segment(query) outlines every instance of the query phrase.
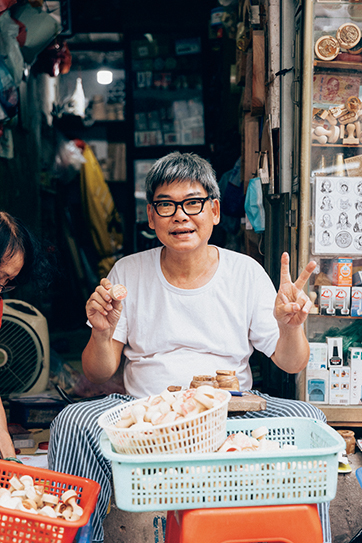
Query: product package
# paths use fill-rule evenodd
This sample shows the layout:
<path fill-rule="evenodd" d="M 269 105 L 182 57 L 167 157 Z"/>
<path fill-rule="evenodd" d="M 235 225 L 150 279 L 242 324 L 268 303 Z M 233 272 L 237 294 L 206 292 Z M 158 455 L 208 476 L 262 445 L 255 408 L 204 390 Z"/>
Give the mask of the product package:
<path fill-rule="evenodd" d="M 348 316 L 350 313 L 350 305 L 351 287 L 341 286 L 337 286 L 335 289 L 334 305 L 335 311 L 336 316 Z"/>
<path fill-rule="evenodd" d="M 329 286 L 320 286 L 320 315 L 335 315 L 335 305 L 334 307 L 335 299 L 335 293 L 336 287 L 328 285 Z"/>
<path fill-rule="evenodd" d="M 307 366 L 306 375 L 306 401 L 311 402 L 327 404 L 329 403 L 328 392 L 329 386 L 329 372 L 327 369 L 311 370 Z"/>
<path fill-rule="evenodd" d="M 314 343 L 309 343 L 310 349 L 310 354 L 307 369 L 312 370 L 327 369 L 327 343 L 320 343 L 316 342 Z"/>
<path fill-rule="evenodd" d="M 353 260 L 350 258 L 339 258 L 333 262 L 333 284 L 337 286 L 352 286 L 352 270 Z"/>
<path fill-rule="evenodd" d="M 351 288 L 351 316 L 356 317 L 358 317 L 362 316 L 362 286 L 356 286 Z"/>
<path fill-rule="evenodd" d="M 350 367 L 344 366 L 346 367 L 331 367 L 329 371 L 329 404 L 334 405 L 349 405 L 350 401 Z"/>
<path fill-rule="evenodd" d="M 343 337 L 326 337 L 327 341 L 328 353 L 327 355 L 328 359 L 328 368 L 337 367 L 343 367 Z"/>
<path fill-rule="evenodd" d="M 360 347 L 350 347 L 348 350 L 348 361 L 350 368 L 350 404 L 355 405 L 362 404 L 362 346 Z"/>

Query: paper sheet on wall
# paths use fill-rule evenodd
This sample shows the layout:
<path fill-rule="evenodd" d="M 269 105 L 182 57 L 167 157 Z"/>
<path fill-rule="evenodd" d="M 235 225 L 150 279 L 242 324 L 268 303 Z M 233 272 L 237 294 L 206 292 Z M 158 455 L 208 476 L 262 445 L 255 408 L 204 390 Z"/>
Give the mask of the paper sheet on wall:
<path fill-rule="evenodd" d="M 316 177 L 314 211 L 315 226 L 314 235 L 314 254 L 335 254 L 362 255 L 362 177 Z"/>

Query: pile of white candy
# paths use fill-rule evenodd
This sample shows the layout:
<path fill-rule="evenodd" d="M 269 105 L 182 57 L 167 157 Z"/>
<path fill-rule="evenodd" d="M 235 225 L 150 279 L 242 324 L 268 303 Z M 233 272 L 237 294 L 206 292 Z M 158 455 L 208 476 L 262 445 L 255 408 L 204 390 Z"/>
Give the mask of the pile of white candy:
<path fill-rule="evenodd" d="M 160 395 L 150 397 L 123 410 L 121 414 L 121 419 L 116 422 L 115 426 L 119 428 L 130 428 L 133 430 L 146 430 L 157 425 L 175 422 L 179 423 L 201 413 L 218 405 L 225 400 L 225 395 L 216 389 L 208 385 L 204 385 L 194 389 L 187 390 L 182 393 L 178 393 L 177 397 L 166 388 Z"/>
<path fill-rule="evenodd" d="M 60 497 L 44 492 L 44 485 L 34 484 L 33 478 L 28 475 L 24 475 L 19 478 L 15 475 L 9 480 L 10 488 L 0 488 L 0 506 L 29 513 L 43 515 L 49 517 L 67 520 L 72 522 L 79 520 L 84 510 L 76 503 L 77 493 L 71 489 L 64 492 Z"/>
<path fill-rule="evenodd" d="M 240 431 L 234 434 L 230 434 L 224 443 L 218 450 L 218 452 L 233 452 L 237 451 L 241 452 L 258 451 L 273 451 L 280 449 L 280 445 L 278 441 L 269 439 L 266 437 L 268 434 L 268 430 L 266 426 L 261 426 L 251 432 L 251 436 L 249 436 Z M 282 449 L 297 449 L 297 445 L 288 444 L 284 444 Z"/>

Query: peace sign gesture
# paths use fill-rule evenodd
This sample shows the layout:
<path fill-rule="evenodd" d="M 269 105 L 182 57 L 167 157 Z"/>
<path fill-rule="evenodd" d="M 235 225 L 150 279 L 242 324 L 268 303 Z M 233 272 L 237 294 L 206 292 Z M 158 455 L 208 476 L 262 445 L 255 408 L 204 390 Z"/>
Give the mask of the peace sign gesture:
<path fill-rule="evenodd" d="M 278 323 L 279 327 L 296 327 L 300 325 L 305 321 L 312 306 L 312 302 L 303 290 L 303 288 L 316 266 L 316 262 L 312 261 L 309 262 L 296 281 L 292 284 L 289 268 L 289 253 L 283 252 L 281 259 L 280 286 L 275 302 L 274 311 L 274 315 Z"/>

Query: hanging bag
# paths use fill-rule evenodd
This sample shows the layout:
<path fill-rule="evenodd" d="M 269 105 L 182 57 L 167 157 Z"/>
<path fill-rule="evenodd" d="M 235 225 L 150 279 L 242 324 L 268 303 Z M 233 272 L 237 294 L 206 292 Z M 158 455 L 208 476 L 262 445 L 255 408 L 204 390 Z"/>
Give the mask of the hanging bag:
<path fill-rule="evenodd" d="M 256 233 L 262 233 L 265 229 L 265 212 L 263 204 L 263 197 L 262 186 L 260 177 L 255 177 L 250 180 L 247 188 L 245 200 L 245 213 L 253 228 Z"/>

